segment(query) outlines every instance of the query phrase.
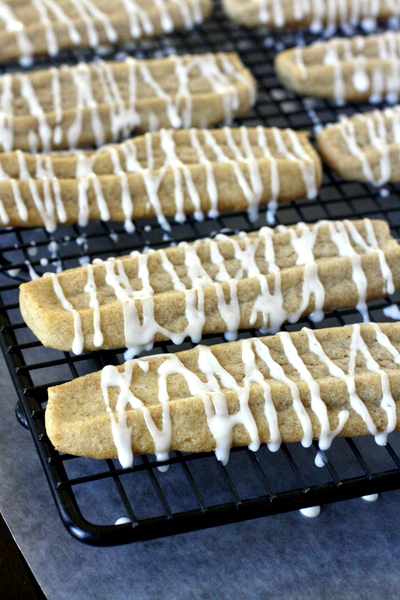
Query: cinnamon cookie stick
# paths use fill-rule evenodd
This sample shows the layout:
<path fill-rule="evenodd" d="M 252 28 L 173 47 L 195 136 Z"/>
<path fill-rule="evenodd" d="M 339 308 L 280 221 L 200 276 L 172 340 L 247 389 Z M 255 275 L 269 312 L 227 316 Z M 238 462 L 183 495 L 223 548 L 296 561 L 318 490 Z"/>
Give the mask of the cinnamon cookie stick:
<path fill-rule="evenodd" d="M 58 0 L 50 2 L 43 0 L 6 0 L 0 3 L 0 62 L 18 58 L 23 66 L 31 64 L 33 56 L 40 55 L 56 56 L 60 51 L 76 47 L 90 47 L 96 49 L 102 44 L 115 44 L 171 32 L 178 28 L 191 29 L 209 16 L 212 6 L 211 0 L 114 0 L 110 2 L 106 0 Z"/>
<path fill-rule="evenodd" d="M 159 460 L 167 460 L 170 449 L 188 452 L 215 451 L 218 459 L 226 464 L 231 446 L 248 446 L 255 452 L 264 441 L 275 452 L 282 442 L 300 442 L 308 448 L 316 438 L 322 450 L 327 450 L 336 436 L 374 435 L 378 445 L 386 445 L 388 434 L 399 428 L 400 406 L 400 324 L 370 324 L 315 330 L 306 329 L 293 333 L 280 333 L 271 337 L 249 339 L 213 346 L 200 346 L 189 351 L 128 361 L 122 366 L 107 366 L 101 371 L 49 389 L 49 397 L 45 417 L 47 434 L 57 450 L 76 455 L 102 459 L 118 457 L 123 468 L 132 466 L 134 454 L 154 453 Z"/>
<path fill-rule="evenodd" d="M 346 101 L 360 101 L 369 100 L 375 103 L 386 99 L 393 103 L 398 101 L 400 89 L 400 33 L 390 31 L 376 35 L 358 36 L 350 38 L 334 38 L 325 42 L 316 42 L 308 46 L 292 48 L 278 54 L 275 61 L 276 72 L 284 86 L 300 94 L 333 99 L 340 104 Z"/>
<path fill-rule="evenodd" d="M 181 223 L 190 212 L 200 219 L 206 211 L 213 217 L 223 210 L 248 210 L 251 217 L 256 216 L 259 207 L 268 204 L 272 211 L 278 203 L 303 197 L 314 198 L 321 183 L 322 169 L 319 157 L 309 142 L 307 133 L 274 128 L 234 129 L 226 127 L 219 130 L 163 130 L 114 145 L 102 147 L 96 152 L 82 152 L 33 156 L 19 151 L 0 156 L 2 179 L 0 183 L 0 224 L 12 226 L 44 226 L 52 232 L 57 224 L 78 223 L 84 227 L 92 219 L 123 221 L 128 232 L 134 230 L 133 219 L 156 215 L 161 226 L 170 229 L 165 216 L 173 216 Z"/>
<path fill-rule="evenodd" d="M 254 79 L 235 53 L 199 54 L 145 60 L 128 57 L 121 61 L 99 61 L 21 73 L 0 75 L 0 149 L 7 152 L 17 149 L 30 151 L 72 148 L 90 144 L 98 146 L 110 141 L 118 141 L 134 132 L 144 132 L 167 127 L 179 128 L 204 127 L 221 122 L 229 122 L 236 116 L 247 112 L 256 100 L 256 85 Z"/>
<path fill-rule="evenodd" d="M 383 110 L 376 110 L 362 114 L 357 114 L 349 118 L 343 118 L 338 122 L 327 126 L 317 134 L 318 149 L 326 164 L 344 179 L 367 182 L 378 187 L 390 182 L 400 182 L 400 107 L 397 106 Z"/>
<path fill-rule="evenodd" d="M 360 25 L 365 20 L 371 28 L 371 22 L 386 20 L 400 15 L 400 4 L 387 0 L 378 0 L 374 2 L 355 0 L 318 0 L 310 2 L 299 0 L 223 0 L 224 9 L 230 18 L 249 27 L 266 26 L 271 29 L 292 28 L 296 27 L 309 28 L 315 33 L 321 32 L 325 27 L 331 30 L 339 26 L 343 27 Z"/>
<path fill-rule="evenodd" d="M 365 220 L 361 221 L 320 222 L 314 225 L 300 224 L 296 227 L 263 228 L 258 232 L 230 237 L 220 235 L 214 240 L 206 240 L 142 254 L 135 252 L 130 256 L 97 262 L 57 274 L 50 274 L 20 286 L 20 309 L 25 322 L 44 345 L 78 354 L 87 349 L 127 347 L 132 356 L 152 347 L 155 341 L 168 339 L 179 345 L 188 337 L 197 344 L 206 333 L 224 333 L 232 339 L 239 329 L 254 328 L 277 332 L 284 322 L 295 322 L 309 313 L 315 321 L 323 319 L 323 311 L 356 306 L 366 318 L 367 314 L 366 302 L 391 294 L 400 287 L 400 246 L 391 236 L 386 222 Z"/>

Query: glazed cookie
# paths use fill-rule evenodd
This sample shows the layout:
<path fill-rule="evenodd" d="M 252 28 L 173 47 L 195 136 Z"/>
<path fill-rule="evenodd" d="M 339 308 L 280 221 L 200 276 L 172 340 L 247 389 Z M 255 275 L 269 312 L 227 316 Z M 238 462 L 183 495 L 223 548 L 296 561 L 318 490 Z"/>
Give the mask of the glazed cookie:
<path fill-rule="evenodd" d="M 23 66 L 31 64 L 33 56 L 40 55 L 56 56 L 60 51 L 76 47 L 86 47 L 97 48 L 102 44 L 114 44 L 171 32 L 177 28 L 191 29 L 210 14 L 212 6 L 211 0 L 112 0 L 65 0 L 61 1 L 35 0 L 7 0 L 0 3 L 0 62 L 18 58 Z"/>
<path fill-rule="evenodd" d="M 381 110 L 376 110 L 362 114 L 357 114 L 348 119 L 344 117 L 338 122 L 327 126 L 317 134 L 318 149 L 326 164 L 344 179 L 368 182 L 376 186 L 381 186 L 389 182 L 400 182 L 400 106 Z"/>
<path fill-rule="evenodd" d="M 374 103 L 383 101 L 385 98 L 391 102 L 396 102 L 399 96 L 400 88 L 400 32 L 386 32 L 381 34 L 348 38 L 334 38 L 325 42 L 317 42 L 305 47 L 298 46 L 282 52 L 277 55 L 275 62 L 276 73 L 285 87 L 300 94 L 333 99 L 339 104 L 349 101 L 363 101 L 368 100 Z"/>
<path fill-rule="evenodd" d="M 263 25 L 273 29 L 300 27 L 307 27 L 316 33 L 320 32 L 323 28 L 334 29 L 338 26 L 357 26 L 366 21 L 370 29 L 376 21 L 384 20 L 400 16 L 400 2 L 396 0 L 379 0 L 375 2 L 355 0 L 317 0 L 312 2 L 301 0 L 223 0 L 224 9 L 230 18 L 249 27 L 254 27 Z"/>
<path fill-rule="evenodd" d="M 123 221 L 128 232 L 134 230 L 133 219 L 155 215 L 163 228 L 170 229 L 166 216 L 174 216 L 178 222 L 184 221 L 186 213 L 194 213 L 196 218 L 202 219 L 205 212 L 214 217 L 222 210 L 248 210 L 251 218 L 256 216 L 259 207 L 268 204 L 271 211 L 278 203 L 303 197 L 314 198 L 321 183 L 322 169 L 319 157 L 309 142 L 307 133 L 274 128 L 234 129 L 226 127 L 219 130 L 163 130 L 91 152 L 29 155 L 20 151 L 0 155 L 2 178 L 0 182 L 0 223 L 9 226 L 44 226 L 52 232 L 58 223 L 78 223 L 83 227 L 92 219 Z"/>
<path fill-rule="evenodd" d="M 293 323 L 309 313 L 315 321 L 323 319 L 323 311 L 356 306 L 367 319 L 366 302 L 392 293 L 400 287 L 400 245 L 392 238 L 386 222 L 365 220 L 361 221 L 328 222 L 323 221 L 313 225 L 300 224 L 294 227 L 263 228 L 257 232 L 230 237 L 219 235 L 214 239 L 180 244 L 176 247 L 102 261 L 56 274 L 47 275 L 20 286 L 20 309 L 25 322 L 45 346 L 80 354 L 83 349 L 114 348 L 127 347 L 131 356 L 151 348 L 156 340 L 170 340 L 178 345 L 188 338 L 198 344 L 203 334 L 224 333 L 232 339 L 239 329 L 257 328 L 276 332 L 286 320 Z"/>
<path fill-rule="evenodd" d="M 27 72 L 0 75 L 0 147 L 5 153 L 17 149 L 30 151 L 73 148 L 85 145 L 98 145 L 128 137 L 133 132 L 143 132 L 168 127 L 179 128 L 204 127 L 221 122 L 229 122 L 236 116 L 247 112 L 256 100 L 256 84 L 250 73 L 242 64 L 236 53 L 200 54 L 151 59 L 136 59 L 128 57 L 121 61 L 107 62 L 100 60 L 94 62 Z"/>
<path fill-rule="evenodd" d="M 109 365 L 100 371 L 48 389 L 49 398 L 45 415 L 46 431 L 55 448 L 62 452 L 101 459 L 118 457 L 123 468 L 132 466 L 134 454 L 155 454 L 158 460 L 167 460 L 170 449 L 188 452 L 215 451 L 218 459 L 227 463 L 231 446 L 247 446 L 255 452 L 262 443 L 268 443 L 271 450 L 276 451 L 282 442 L 300 442 L 308 448 L 316 438 L 322 450 L 327 450 L 336 436 L 374 435 L 378 445 L 386 445 L 389 432 L 399 429 L 400 405 L 400 324 L 375 324 L 371 323 L 313 331 L 309 329 L 211 346 L 202 346 L 176 354 L 167 354 L 128 361 L 120 367 Z"/>

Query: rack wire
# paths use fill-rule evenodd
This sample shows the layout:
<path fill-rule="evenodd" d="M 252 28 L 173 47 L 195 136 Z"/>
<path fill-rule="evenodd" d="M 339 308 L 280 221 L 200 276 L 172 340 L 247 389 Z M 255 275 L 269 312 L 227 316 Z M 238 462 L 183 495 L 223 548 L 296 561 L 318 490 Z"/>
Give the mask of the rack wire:
<path fill-rule="evenodd" d="M 17 417 L 30 431 L 63 523 L 74 537 L 91 545 L 112 545 L 159 537 L 377 493 L 400 488 L 400 436 L 392 433 L 386 448 L 378 447 L 371 438 L 336 439 L 330 451 L 321 454 L 316 445 L 305 450 L 300 444 L 283 445 L 276 454 L 263 447 L 255 454 L 245 448 L 233 449 L 229 463 L 224 467 L 210 453 L 196 454 L 171 453 L 169 460 L 159 464 L 150 456 L 139 457 L 131 469 L 121 469 L 116 459 L 102 461 L 63 455 L 54 450 L 45 433 L 44 416 L 48 387 L 123 361 L 123 350 L 87 352 L 80 356 L 44 348 L 22 321 L 18 303 L 18 285 L 33 275 L 77 266 L 97 257 L 104 258 L 151 246 L 157 248 L 183 240 L 190 241 L 222 231 L 253 230 L 265 224 L 265 211 L 260 211 L 258 222 L 250 222 L 246 213 L 224 213 L 216 219 L 207 218 L 200 223 L 189 217 L 184 225 L 171 222 L 171 232 L 167 235 L 153 219 L 141 220 L 133 234 L 127 234 L 120 223 L 93 222 L 83 229 L 77 225 L 59 227 L 52 235 L 42 228 L 0 230 L 0 344 L 18 394 Z M 282 88 L 274 73 L 273 59 L 277 51 L 287 46 L 309 42 L 315 39 L 311 34 L 295 32 L 273 35 L 262 29 L 250 31 L 226 20 L 217 1 L 212 19 L 191 33 L 178 33 L 158 39 L 126 45 L 122 48 L 102 48 L 101 58 L 112 58 L 127 53 L 140 57 L 212 51 L 237 51 L 258 82 L 259 94 L 257 105 L 245 116 L 236 121 L 235 125 L 288 127 L 313 131 L 315 127 L 335 120 L 341 115 L 372 109 L 368 104 L 337 107 L 333 102 L 298 97 Z M 277 223 L 291 224 L 301 221 L 369 217 L 387 220 L 395 237 L 399 238 L 400 218 L 399 187 L 391 184 L 379 191 L 366 184 L 345 182 L 326 169 L 318 200 L 301 200 L 281 206 L 277 214 Z M 340 326 L 361 321 L 360 315 L 354 309 L 328 313 L 319 327 Z M 62 53 L 57 59 L 38 59 L 34 65 L 40 67 L 95 58 L 91 49 Z M 382 310 L 400 299 L 399 294 L 369 304 L 370 318 L 378 322 L 386 320 Z M 152 353 L 177 351 L 191 347 L 189 341 L 178 347 L 166 342 L 157 344 Z M 306 318 L 283 328 L 289 331 L 316 326 Z M 205 336 L 203 344 L 223 342 L 222 336 Z M 259 335 L 258 331 L 246 330 L 239 337 Z M 169 465 L 168 471 L 162 473 L 159 467 Z"/>

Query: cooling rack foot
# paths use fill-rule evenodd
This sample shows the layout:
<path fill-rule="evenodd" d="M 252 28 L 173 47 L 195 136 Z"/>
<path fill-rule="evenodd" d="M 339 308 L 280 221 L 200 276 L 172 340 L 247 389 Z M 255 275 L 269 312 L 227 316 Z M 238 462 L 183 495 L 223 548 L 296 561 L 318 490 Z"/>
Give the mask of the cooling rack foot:
<path fill-rule="evenodd" d="M 20 401 L 18 401 L 15 406 L 15 413 L 17 420 L 21 426 L 22 425 L 24 428 L 28 429 L 28 425 L 26 417 Z"/>

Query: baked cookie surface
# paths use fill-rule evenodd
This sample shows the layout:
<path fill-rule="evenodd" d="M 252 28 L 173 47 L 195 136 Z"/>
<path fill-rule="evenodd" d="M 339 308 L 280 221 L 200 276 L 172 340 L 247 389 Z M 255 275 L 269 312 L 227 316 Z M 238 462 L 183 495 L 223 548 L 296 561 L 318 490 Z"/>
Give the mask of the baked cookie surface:
<path fill-rule="evenodd" d="M 215 218 L 222 210 L 248 210 L 251 218 L 256 217 L 259 207 L 268 204 L 273 211 L 277 203 L 304 197 L 315 198 L 322 179 L 322 169 L 318 155 L 308 140 L 308 133 L 274 128 L 225 128 L 218 130 L 165 130 L 128 140 L 120 144 L 101 147 L 96 151 L 80 151 L 69 153 L 31 155 L 20 151 L 0 155 L 2 178 L 0 182 L 0 221 L 3 225 L 28 227 L 44 225 L 48 231 L 53 231 L 58 224 L 75 223 L 85 226 L 89 220 L 123 221 L 128 232 L 134 229 L 133 220 L 142 217 L 156 216 L 160 225 L 167 230 L 171 229 L 165 216 L 174 217 L 177 222 L 184 222 L 186 214 L 193 213 L 198 220 L 206 213 Z"/>
<path fill-rule="evenodd" d="M 334 29 L 338 26 L 356 26 L 366 20 L 371 27 L 371 22 L 390 19 L 388 18 L 400 16 L 400 2 L 396 0 L 379 0 L 375 2 L 352 0 L 319 0 L 312 2 L 297 0 L 223 0 L 224 9 L 230 18 L 249 27 L 264 25 L 273 29 L 300 27 L 310 28 L 315 33 L 320 32 L 323 28 Z"/>
<path fill-rule="evenodd" d="M 325 163 L 344 179 L 362 181 L 367 182 L 379 187 L 389 182 L 400 182 L 400 106 L 360 114 L 356 114 L 349 118 L 342 118 L 339 122 L 328 125 L 317 134 L 318 149 Z"/>
<path fill-rule="evenodd" d="M 127 41 L 169 33 L 178 28 L 191 29 L 210 14 L 212 7 L 211 0 L 111 0 L 54 0 L 50 2 L 43 0 L 6 0 L 0 3 L 0 62 L 18 58 L 24 66 L 31 64 L 33 56 L 41 55 L 56 56 L 60 51 L 76 47 L 89 47 L 97 49 L 101 44 L 118 44 Z"/>
<path fill-rule="evenodd" d="M 154 453 L 159 460 L 167 459 L 169 450 L 196 452 L 216 450 L 216 457 L 226 464 L 231 446 L 248 446 L 254 451 L 267 442 L 272 450 L 277 450 L 281 442 L 301 441 L 306 448 L 317 438 L 321 449 L 327 450 L 336 436 L 374 435 L 378 445 L 386 444 L 388 434 L 399 428 L 400 402 L 400 324 L 367 324 L 317 330 L 304 329 L 294 333 L 283 332 L 271 337 L 254 338 L 213 346 L 199 346 L 189 351 L 128 361 L 120 366 L 107 365 L 103 370 L 48 389 L 49 398 L 45 417 L 47 434 L 58 451 L 97 458 L 118 458 L 124 468 L 132 466 L 134 454 Z"/>
<path fill-rule="evenodd" d="M 303 95 L 333 99 L 339 104 L 349 101 L 358 102 L 368 100 L 375 103 L 386 99 L 393 103 L 398 101 L 400 89 L 400 33 L 390 31 L 380 34 L 347 38 L 334 38 L 325 42 L 319 41 L 304 47 L 298 46 L 279 53 L 275 60 L 275 70 L 284 87 Z"/>
<path fill-rule="evenodd" d="M 31 151 L 72 148 L 88 145 L 99 146 L 107 142 L 118 141 L 135 132 L 144 132 L 167 127 L 177 128 L 206 127 L 222 122 L 229 122 L 236 116 L 246 113 L 256 100 L 256 84 L 250 72 L 244 67 L 236 53 L 223 52 L 150 59 L 135 59 L 129 56 L 120 61 L 96 61 L 14 74 L 8 73 L 0 76 L 0 100 L 2 107 L 0 115 L 0 147 L 5 153 L 15 149 Z"/>
<path fill-rule="evenodd" d="M 367 318 L 366 302 L 391 294 L 400 287 L 400 245 L 392 238 L 386 222 L 365 220 L 359 221 L 323 221 L 313 225 L 302 224 L 292 227 L 263 228 L 257 232 L 235 236 L 218 235 L 214 240 L 200 240 L 192 244 L 182 243 L 175 247 L 100 261 L 56 274 L 49 274 L 20 286 L 20 309 L 25 322 L 45 346 L 80 354 L 83 349 L 116 348 L 126 347 L 132 356 L 152 347 L 155 341 L 167 339 L 178 345 L 188 338 L 197 344 L 204 334 L 224 333 L 233 340 L 239 329 L 257 328 L 277 332 L 284 322 L 297 322 L 304 314 L 319 322 L 327 310 L 355 307 Z"/>

